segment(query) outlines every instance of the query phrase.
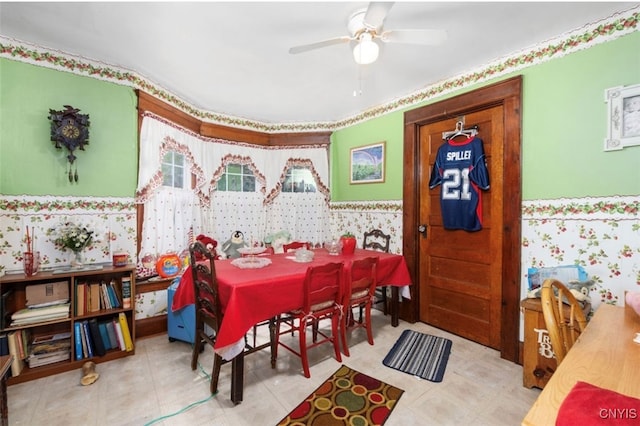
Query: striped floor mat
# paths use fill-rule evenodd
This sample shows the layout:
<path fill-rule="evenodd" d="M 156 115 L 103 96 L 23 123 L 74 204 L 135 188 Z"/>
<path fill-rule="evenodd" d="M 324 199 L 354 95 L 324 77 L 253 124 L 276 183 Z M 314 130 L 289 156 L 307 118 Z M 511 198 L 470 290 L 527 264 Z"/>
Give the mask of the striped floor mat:
<path fill-rule="evenodd" d="M 443 378 L 450 352 L 452 344 L 451 340 L 422 333 L 411 330 L 404 330 L 400 337 L 386 356 L 383 361 L 384 365 L 397 370 L 434 382 L 441 382 Z"/>

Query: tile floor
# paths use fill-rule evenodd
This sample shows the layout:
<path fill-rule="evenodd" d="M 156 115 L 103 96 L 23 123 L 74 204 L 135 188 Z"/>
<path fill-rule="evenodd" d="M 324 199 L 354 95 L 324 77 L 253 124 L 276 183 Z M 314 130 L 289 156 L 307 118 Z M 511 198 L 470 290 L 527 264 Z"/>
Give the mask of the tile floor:
<path fill-rule="evenodd" d="M 284 350 L 279 351 L 276 370 L 271 370 L 268 350 L 247 357 L 245 363 L 245 379 L 244 402 L 234 407 L 229 398 L 231 364 L 222 367 L 218 394 L 212 397 L 208 393 L 209 385 L 206 373 L 210 373 L 213 357 L 210 347 L 200 356 L 201 370 L 190 370 L 191 344 L 178 341 L 169 342 L 166 334 L 138 340 L 135 356 L 96 365 L 100 378 L 90 386 L 80 386 L 81 370 L 72 371 L 8 387 L 9 425 L 222 425 L 274 425 L 315 389 L 341 365 L 333 358 L 331 345 L 323 345 L 310 351 L 311 379 L 303 378 L 299 359 Z M 391 327 L 390 319 L 377 310 L 373 316 L 375 346 L 368 345 L 364 329 L 355 330 L 350 339 L 351 357 L 343 357 L 343 363 L 352 368 L 404 389 L 404 393 L 387 421 L 386 426 L 429 425 L 519 425 L 541 391 L 522 387 L 522 366 L 501 359 L 498 352 L 422 323 L 411 324 L 401 321 L 397 328 Z M 413 377 L 382 365 L 382 360 L 404 329 L 411 329 L 452 339 L 453 345 L 443 382 L 435 383 Z"/>

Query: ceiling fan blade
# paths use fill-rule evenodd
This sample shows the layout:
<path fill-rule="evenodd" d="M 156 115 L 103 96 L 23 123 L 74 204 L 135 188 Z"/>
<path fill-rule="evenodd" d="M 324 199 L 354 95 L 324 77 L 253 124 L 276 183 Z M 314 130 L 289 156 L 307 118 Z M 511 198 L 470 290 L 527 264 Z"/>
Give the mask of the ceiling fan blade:
<path fill-rule="evenodd" d="M 296 54 L 306 52 L 312 50 L 329 46 L 337 44 L 345 43 L 350 41 L 352 37 L 346 36 L 337 37 L 313 43 L 297 46 L 290 48 L 289 51 L 290 54 Z"/>
<path fill-rule="evenodd" d="M 386 17 L 394 2 L 371 2 L 369 5 L 363 20 L 364 25 L 368 28 L 373 29 L 378 29 L 382 28 L 383 23 Z"/>
<path fill-rule="evenodd" d="M 419 45 L 437 45 L 443 43 L 447 38 L 447 32 L 443 30 L 421 29 L 415 30 L 394 30 L 386 31 L 379 37 L 383 42 L 394 43 L 414 44 Z"/>

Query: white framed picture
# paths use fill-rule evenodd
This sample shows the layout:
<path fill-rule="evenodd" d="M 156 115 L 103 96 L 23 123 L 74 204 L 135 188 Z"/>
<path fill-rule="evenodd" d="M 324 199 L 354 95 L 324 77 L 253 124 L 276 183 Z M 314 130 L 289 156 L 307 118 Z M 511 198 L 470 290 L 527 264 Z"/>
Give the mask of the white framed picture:
<path fill-rule="evenodd" d="M 607 89 L 605 92 L 605 100 L 607 103 L 608 125 L 608 130 L 604 148 L 605 151 L 620 150 L 626 147 L 640 145 L 640 84 L 628 86 L 619 86 Z"/>

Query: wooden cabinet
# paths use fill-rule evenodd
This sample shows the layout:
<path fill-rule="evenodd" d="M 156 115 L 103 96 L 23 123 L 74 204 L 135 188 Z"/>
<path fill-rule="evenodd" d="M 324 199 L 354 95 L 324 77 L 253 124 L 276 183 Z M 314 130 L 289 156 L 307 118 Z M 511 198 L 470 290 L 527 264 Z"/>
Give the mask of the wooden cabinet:
<path fill-rule="evenodd" d="M 524 343 L 523 366 L 523 386 L 529 388 L 534 387 L 543 388 L 549 380 L 553 373 L 557 367 L 557 363 L 552 350 L 551 344 L 542 312 L 541 301 L 539 298 L 530 298 L 522 300 L 521 305 L 524 315 Z"/>
<path fill-rule="evenodd" d="M 27 356 L 29 349 L 29 345 L 35 336 L 69 333 L 70 340 L 69 356 L 66 360 L 31 368 L 26 361 L 21 374 L 9 378 L 8 385 L 23 382 L 75 369 L 80 369 L 83 363 L 89 360 L 99 363 L 129 356 L 135 354 L 135 267 L 131 265 L 123 267 L 106 266 L 102 269 L 90 270 L 70 270 L 50 272 L 40 272 L 27 278 L 24 274 L 13 274 L 0 277 L 0 288 L 3 298 L 5 319 L 4 326 L 0 331 L 4 334 L 18 332 L 27 337 Z M 82 324 L 94 319 L 99 323 L 105 324 L 119 320 L 123 314 L 131 340 L 130 350 L 122 350 L 118 348 L 108 348 L 101 357 L 94 353 L 93 357 L 76 358 L 76 323 Z M 38 322 L 19 325 L 12 324 L 11 314 L 25 308 L 27 303 L 27 293 L 41 287 L 30 287 L 59 282 L 56 286 L 64 285 L 68 291 L 69 301 L 69 313 L 68 317 L 38 321 Z M 82 284 L 101 284 L 114 287 L 116 296 L 120 298 L 119 307 L 106 307 L 106 301 L 90 309 L 78 309 L 80 300 L 78 286 Z M 125 287 L 124 296 L 129 293 L 130 303 L 123 305 L 123 281 L 126 285 L 129 280 L 128 293 Z M 97 297 L 110 297 L 106 295 Z"/>
<path fill-rule="evenodd" d="M 523 386 L 528 388 L 535 387 L 543 389 L 557 368 L 557 362 L 551 344 L 544 317 L 540 298 L 528 298 L 521 301 L 521 305 L 524 315 L 524 343 L 523 366 Z M 591 305 L 587 303 L 583 311 L 586 317 L 589 314 Z M 570 308 L 566 306 L 567 311 Z"/>

